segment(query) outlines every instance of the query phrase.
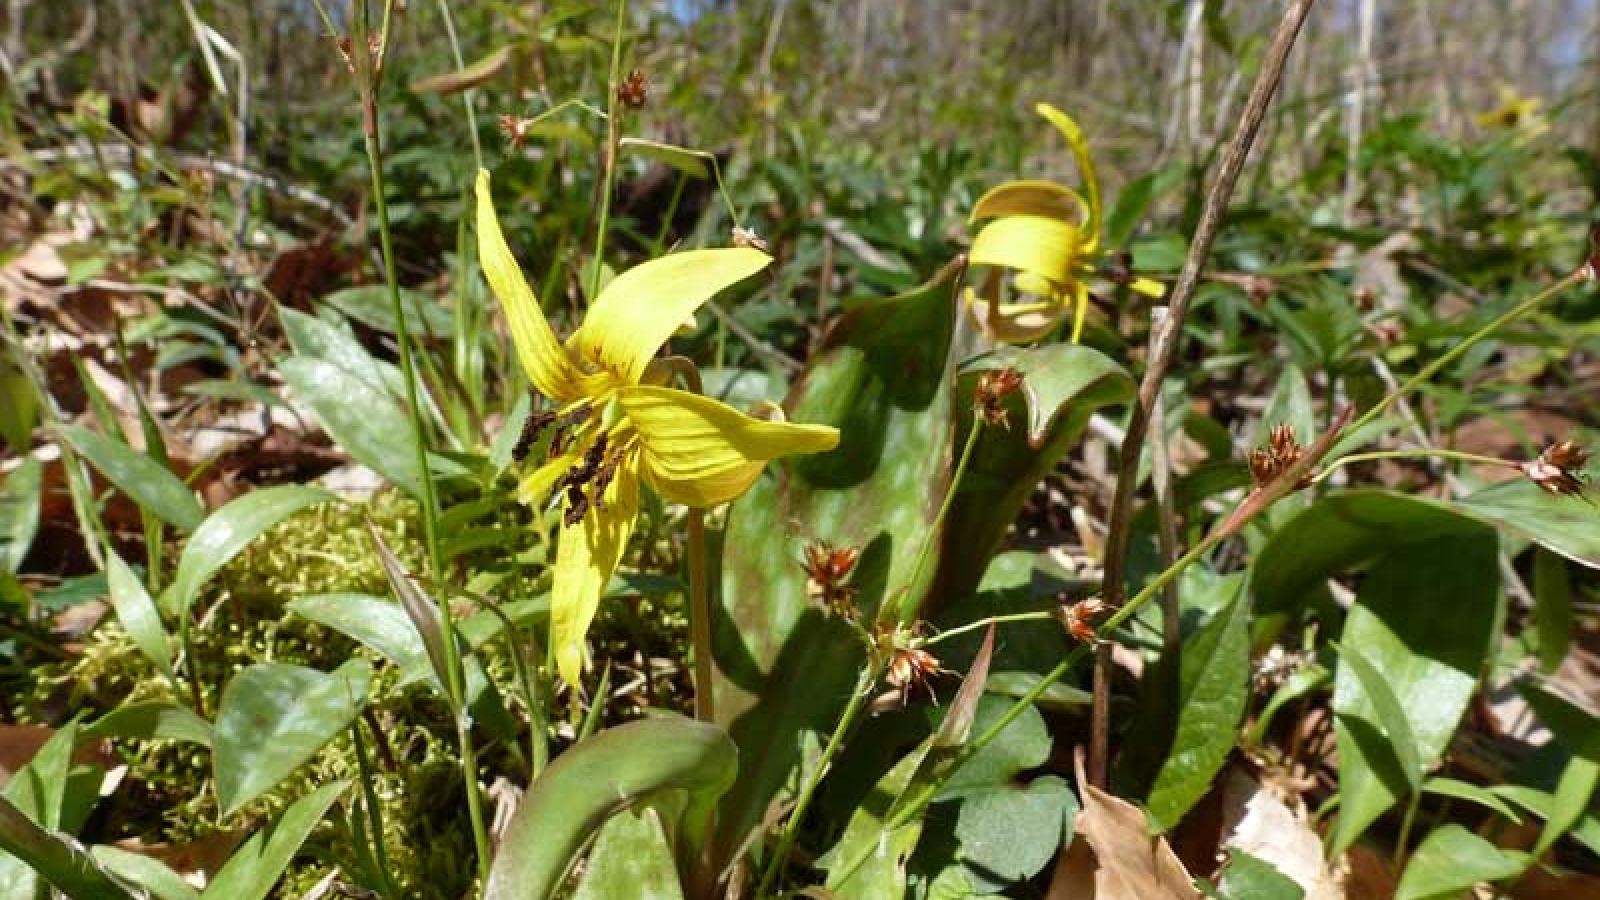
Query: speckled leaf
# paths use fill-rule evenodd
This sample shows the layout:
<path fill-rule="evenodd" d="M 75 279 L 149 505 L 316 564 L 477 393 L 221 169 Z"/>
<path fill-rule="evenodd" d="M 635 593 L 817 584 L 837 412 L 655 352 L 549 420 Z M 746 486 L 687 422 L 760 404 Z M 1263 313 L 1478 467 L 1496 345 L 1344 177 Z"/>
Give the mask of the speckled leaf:
<path fill-rule="evenodd" d="M 158 610 L 142 582 L 109 544 L 105 550 L 105 562 L 111 603 L 121 624 L 138 649 L 170 680 L 173 676 L 170 653 L 167 643 L 167 635 Z"/>
<path fill-rule="evenodd" d="M 174 616 L 185 616 L 206 581 L 246 546 L 270 528 L 306 507 L 332 499 L 333 495 L 320 489 L 301 485 L 279 485 L 255 490 L 237 498 L 207 516 L 184 546 L 173 581 L 161 597 L 162 608 Z"/>
<path fill-rule="evenodd" d="M 30 455 L 0 483 L 0 571 L 17 573 L 34 540 L 39 524 L 43 467 L 38 459 Z"/>
<path fill-rule="evenodd" d="M 1394 900 L 1442 900 L 1459 896 L 1477 883 L 1498 881 L 1520 875 L 1532 861 L 1528 854 L 1500 848 L 1459 825 L 1447 824 L 1431 832 L 1416 850 L 1402 876 Z"/>
<path fill-rule="evenodd" d="M 848 628 L 808 601 L 805 576 L 797 562 L 810 539 L 861 549 L 853 581 L 865 616 L 870 618 L 885 601 L 910 609 L 919 605 L 935 567 L 929 564 L 919 585 L 907 585 L 943 495 L 951 460 L 951 402 L 950 349 L 959 267 L 953 264 L 924 286 L 902 295 L 860 303 L 835 323 L 809 369 L 792 385 L 787 404 L 791 420 L 839 426 L 842 440 L 835 451 L 776 463 L 732 508 L 724 540 L 720 601 L 713 625 L 719 676 L 716 707 L 741 753 L 741 775 L 719 818 L 719 846 L 730 852 L 762 818 L 776 795 L 795 783 L 804 742 L 830 729 L 850 690 L 862 648 Z"/>
<path fill-rule="evenodd" d="M 1168 831 L 1203 797 L 1234 746 L 1249 693 L 1249 611 L 1241 577 L 1233 581 L 1233 599 L 1185 643 L 1181 659 L 1180 700 L 1177 706 L 1177 725 L 1170 752 L 1160 768 L 1146 805 L 1157 827 Z"/>
<path fill-rule="evenodd" d="M 233 677 L 224 690 L 214 730 L 213 759 L 218 802 L 225 817 L 278 784 L 351 723 L 365 703 L 372 670 L 366 660 L 351 660 L 331 674 L 289 664 L 263 663 L 251 665 Z"/>
<path fill-rule="evenodd" d="M 511 821 L 496 856 L 484 894 L 485 900 L 544 900 L 558 890 L 580 849 L 613 813 L 666 791 L 686 791 L 690 799 L 685 819 L 701 819 L 737 776 L 737 752 L 723 729 L 686 719 L 661 718 L 637 721 L 603 731 L 561 754 L 528 790 Z M 692 827 L 678 833 L 688 838 L 696 830 Z"/>
<path fill-rule="evenodd" d="M 587 860 L 574 900 L 608 900 L 625 897 L 641 900 L 683 900 L 683 892 L 674 858 L 659 816 L 654 809 L 644 807 L 622 811 L 611 817 L 602 827 Z"/>
<path fill-rule="evenodd" d="M 350 785 L 346 780 L 322 786 L 293 803 L 271 826 L 259 830 L 241 845 L 212 880 L 202 895 L 202 900 L 263 900 L 279 879 L 303 843 L 334 802 Z"/>
<path fill-rule="evenodd" d="M 1484 525 L 1472 531 L 1402 546 L 1384 556 L 1366 577 L 1347 616 L 1340 640 L 1342 647 L 1359 652 L 1383 677 L 1403 712 L 1415 741 L 1417 764 L 1426 769 L 1439 759 L 1464 714 L 1503 618 L 1496 534 Z M 1339 666 L 1333 699 L 1340 764 L 1341 805 L 1332 843 L 1332 854 L 1342 853 L 1378 817 L 1410 789 L 1410 783 L 1394 757 L 1393 750 L 1374 724 L 1381 720 L 1376 706 L 1350 665 Z"/>
<path fill-rule="evenodd" d="M 1587 497 L 1558 496 L 1549 494 L 1527 479 L 1520 478 L 1486 488 L 1456 502 L 1454 506 L 1469 515 L 1497 525 L 1590 568 L 1600 568 L 1600 516 L 1596 510 L 1593 486 Z M 1591 467 L 1585 474 L 1591 486 L 1600 478 L 1600 467 Z"/>
<path fill-rule="evenodd" d="M 295 355 L 279 362 L 279 369 L 297 399 L 310 406 L 324 429 L 353 459 L 377 472 L 413 497 L 420 496 L 422 474 L 419 470 L 413 444 L 414 433 L 405 410 L 391 394 L 332 362 Z"/>
<path fill-rule="evenodd" d="M 941 594 L 960 598 L 975 588 L 1009 527 L 1038 482 L 1055 467 L 1063 454 L 1079 440 L 1091 414 L 1102 407 L 1126 402 L 1133 396 L 1134 381 L 1121 366 L 1098 351 L 1080 345 L 1050 344 L 1023 350 L 1004 348 L 986 354 L 964 367 L 958 393 L 963 425 L 955 446 L 963 446 L 972 421 L 970 399 L 981 371 L 1010 367 L 1023 374 L 1022 390 L 1007 401 L 1009 427 L 984 427 L 953 507 L 943 539 L 946 549 Z"/>
<path fill-rule="evenodd" d="M 205 511 L 189 487 L 154 457 L 140 452 L 119 441 L 80 426 L 67 425 L 60 428 L 61 435 L 103 476 L 140 506 L 165 522 L 185 531 L 193 531 L 205 516 Z"/>

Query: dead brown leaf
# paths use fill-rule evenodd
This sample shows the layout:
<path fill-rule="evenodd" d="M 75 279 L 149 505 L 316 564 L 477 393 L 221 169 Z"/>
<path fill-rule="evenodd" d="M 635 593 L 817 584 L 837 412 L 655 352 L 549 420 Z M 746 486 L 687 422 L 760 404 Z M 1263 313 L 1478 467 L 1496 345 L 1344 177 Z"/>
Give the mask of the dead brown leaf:
<path fill-rule="evenodd" d="M 1164 838 L 1148 834 L 1146 815 L 1137 807 L 1096 788 L 1084 776 L 1081 750 L 1076 763 L 1082 806 L 1075 828 L 1078 839 L 1060 860 L 1051 882 L 1049 900 L 1065 900 L 1091 896 L 1097 900 L 1200 900 L 1191 877 Z M 1092 863 L 1084 859 L 1086 852 L 1092 854 Z"/>

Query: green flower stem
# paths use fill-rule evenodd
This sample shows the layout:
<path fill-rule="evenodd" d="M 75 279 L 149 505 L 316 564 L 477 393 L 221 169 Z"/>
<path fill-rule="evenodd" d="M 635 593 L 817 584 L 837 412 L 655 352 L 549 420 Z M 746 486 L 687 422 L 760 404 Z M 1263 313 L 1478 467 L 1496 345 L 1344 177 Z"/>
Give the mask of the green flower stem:
<path fill-rule="evenodd" d="M 707 551 L 704 509 L 692 506 L 688 511 L 688 532 L 687 563 L 689 579 L 691 648 L 694 656 L 693 665 L 695 716 L 698 720 L 710 723 L 715 721 L 715 708 L 713 692 L 713 664 L 710 613 L 706 571 Z"/>
<path fill-rule="evenodd" d="M 754 896 L 759 900 L 767 898 L 793 847 L 798 831 L 818 787 L 834 757 L 842 745 L 844 737 L 853 725 L 881 672 L 875 663 L 869 662 L 860 672 L 848 703 L 833 731 L 812 775 L 801 788 L 794 807 L 787 820 L 774 853 L 768 862 Z"/>
<path fill-rule="evenodd" d="M 366 808 L 376 862 L 379 868 L 379 876 L 383 882 L 385 896 L 390 897 L 401 896 L 393 880 L 393 869 L 390 863 L 385 844 L 382 813 L 374 784 L 374 775 L 361 733 L 361 723 L 359 719 L 351 724 L 351 733 L 361 779 L 363 795 L 363 804 Z"/>
<path fill-rule="evenodd" d="M 1526 299 L 1465 338 L 1425 366 L 1354 421 L 1347 432 L 1354 432 L 1369 424 L 1396 402 L 1426 382 L 1465 353 L 1470 348 L 1506 326 L 1522 318 L 1550 299 L 1570 288 L 1594 279 L 1595 273 L 1591 265 L 1586 263 L 1573 272 Z"/>
<path fill-rule="evenodd" d="M 1428 448 L 1403 450 L 1379 451 L 1351 454 L 1337 459 L 1312 478 L 1314 483 L 1323 481 L 1339 468 L 1355 463 L 1388 459 L 1411 459 L 1438 458 L 1454 460 L 1473 464 L 1517 468 L 1516 463 L 1500 458 L 1444 449 Z"/>
<path fill-rule="evenodd" d="M 1045 621 L 1054 619 L 1054 613 L 1050 611 L 1035 611 L 1029 612 L 993 616 L 977 620 L 958 627 L 951 628 L 920 642 L 920 646 L 927 647 L 957 636 L 986 628 L 990 625 L 1028 621 Z"/>
<path fill-rule="evenodd" d="M 598 294 L 604 249 L 608 228 L 616 175 L 616 160 L 620 141 L 619 108 L 617 90 L 620 74 L 621 51 L 626 13 L 626 0 L 618 0 L 607 89 L 607 138 L 602 161 L 602 194 L 587 296 L 591 304 Z"/>
<path fill-rule="evenodd" d="M 358 3 L 357 28 L 352 48 L 363 111 L 363 128 L 384 266 L 384 275 L 396 330 L 402 374 L 406 389 L 407 413 L 412 424 L 414 451 L 421 482 L 424 537 L 434 583 L 444 584 L 444 562 L 439 544 L 437 498 L 428 463 L 427 437 L 419 399 L 418 381 L 405 307 L 400 295 L 386 199 L 380 124 L 379 81 L 372 56 L 367 52 L 369 28 L 367 3 L 363 0 Z M 491 856 L 470 721 L 466 714 L 463 670 L 450 603 L 439 603 L 445 641 L 447 689 L 455 716 L 463 779 L 480 877 L 487 880 Z M 392 12 L 393 0 L 385 0 L 384 21 L 386 29 Z M 390 35 L 386 30 L 380 36 L 386 46 Z"/>
<path fill-rule="evenodd" d="M 962 479 L 966 472 L 983 426 L 983 420 L 974 414 L 971 427 L 946 493 L 922 544 L 910 577 L 904 587 L 905 594 L 901 598 L 897 617 L 902 624 L 907 623 L 913 611 L 910 606 L 935 542 L 942 537 L 941 531 Z M 880 610 L 878 618 L 882 621 L 883 615 Z"/>
<path fill-rule="evenodd" d="M 468 87 L 462 94 L 463 102 L 477 170 L 485 168 L 474 105 L 476 90 Z M 438 5 L 454 61 L 458 72 L 466 69 L 448 0 L 438 0 Z"/>

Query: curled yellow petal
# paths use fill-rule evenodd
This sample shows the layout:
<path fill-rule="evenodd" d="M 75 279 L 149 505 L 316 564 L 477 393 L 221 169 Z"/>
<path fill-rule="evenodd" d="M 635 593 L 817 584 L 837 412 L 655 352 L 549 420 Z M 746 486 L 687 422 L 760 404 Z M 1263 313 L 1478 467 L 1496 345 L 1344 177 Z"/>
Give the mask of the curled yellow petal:
<path fill-rule="evenodd" d="M 504 237 L 493 206 L 489 172 L 480 169 L 476 182 L 476 219 L 480 263 L 487 281 L 505 311 L 516 351 L 523 367 L 533 385 L 542 394 L 562 403 L 577 395 L 577 375 L 565 351 L 555 336 L 534 294 L 525 279 Z"/>
<path fill-rule="evenodd" d="M 693 506 L 710 506 L 731 500 L 744 492 L 757 477 L 766 461 L 785 455 L 827 451 L 838 445 L 839 431 L 833 427 L 758 420 L 714 399 L 672 388 L 641 386 L 621 389 L 619 401 L 640 437 L 642 472 L 651 485 L 667 499 Z"/>
<path fill-rule="evenodd" d="M 1072 292 L 1074 303 L 1073 323 L 1070 340 L 1074 344 L 1079 343 L 1087 315 L 1089 295 L 1087 286 L 1080 281 L 1072 283 Z"/>
<path fill-rule="evenodd" d="M 1066 284 L 1074 279 L 1076 266 L 1080 253 L 1081 232 L 1075 226 L 1057 219 L 1030 215 L 1016 215 L 996 219 L 986 224 L 974 238 L 969 257 L 973 265 L 1001 266 L 1032 274 L 1058 284 Z"/>
<path fill-rule="evenodd" d="M 1159 299 L 1165 294 L 1165 287 L 1163 283 L 1146 277 L 1135 277 L 1128 285 L 1129 289 L 1144 296 Z"/>
<path fill-rule="evenodd" d="M 1100 194 L 1096 171 L 1088 147 L 1087 140 L 1080 126 L 1066 113 L 1047 103 L 1038 103 L 1035 108 L 1037 113 L 1044 117 L 1062 133 L 1075 157 L 1083 179 L 1088 206 L 1088 219 L 1083 229 L 1086 234 L 1085 249 L 1092 252 L 1098 245 L 1101 212 Z"/>
<path fill-rule="evenodd" d="M 1023 180 L 1004 183 L 990 190 L 979 199 L 972 210 L 969 221 L 1012 215 L 1029 215 L 1060 219 L 1082 227 L 1088 223 L 1088 205 L 1084 198 L 1071 188 L 1046 180 Z"/>
<path fill-rule="evenodd" d="M 604 509 L 595 504 L 577 524 L 563 526 L 557 551 L 551 599 L 551 640 L 558 670 L 562 678 L 574 686 L 579 685 L 583 666 L 585 635 L 595 616 L 603 590 L 616 569 L 630 537 L 638 510 L 637 455 L 628 454 L 605 493 Z"/>
<path fill-rule="evenodd" d="M 649 363 L 665 341 L 711 296 L 765 268 L 772 261 L 765 253 L 749 248 L 721 248 L 671 254 L 639 265 L 619 275 L 603 289 L 568 346 L 584 362 L 601 366 L 621 383 L 636 384 Z"/>
<path fill-rule="evenodd" d="M 969 288 L 965 294 L 965 307 L 974 324 L 998 341 L 1015 344 L 1031 342 L 1046 337 L 1066 315 L 1066 308 L 1058 299 L 1025 303 L 997 303 L 991 298 L 978 294 Z"/>

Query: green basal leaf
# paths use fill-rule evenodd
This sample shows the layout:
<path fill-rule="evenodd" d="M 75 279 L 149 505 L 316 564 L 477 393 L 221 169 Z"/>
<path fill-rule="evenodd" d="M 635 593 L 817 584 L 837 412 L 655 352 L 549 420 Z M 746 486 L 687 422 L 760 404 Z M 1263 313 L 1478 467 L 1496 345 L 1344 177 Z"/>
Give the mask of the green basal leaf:
<path fill-rule="evenodd" d="M 239 847 L 207 886 L 201 900 L 264 900 L 268 895 L 311 832 L 350 783 L 339 781 L 322 786 L 293 803 L 272 825 L 255 833 Z"/>
<path fill-rule="evenodd" d="M 100 900 L 135 900 L 139 896 L 118 881 L 75 841 L 42 827 L 22 811 L 6 796 L 0 794 L 0 900 L 35 900 L 40 895 L 41 879 L 70 897 Z"/>
<path fill-rule="evenodd" d="M 1444 900 L 1456 897 L 1480 882 L 1494 882 L 1519 876 L 1532 861 L 1528 854 L 1499 848 L 1460 825 L 1447 824 L 1430 832 L 1414 853 L 1401 877 L 1394 900 Z"/>
<path fill-rule="evenodd" d="M 30 455 L 24 458 L 21 465 L 10 473 L 0 485 L 0 572 L 15 573 L 19 571 L 38 531 L 42 493 L 43 465 L 37 458 Z"/>
<path fill-rule="evenodd" d="M 103 868 L 118 878 L 147 890 L 156 900 L 199 900 L 201 894 L 165 863 L 152 856 L 132 852 L 113 846 L 101 845 L 90 848 L 89 853 Z"/>
<path fill-rule="evenodd" d="M 1091 414 L 1103 407 L 1123 403 L 1133 396 L 1134 382 L 1121 366 L 1097 351 L 1080 345 L 1046 344 L 1024 350 L 1001 348 L 964 365 L 958 393 L 962 424 L 955 446 L 963 446 L 972 421 L 971 396 L 981 371 L 1011 367 L 1023 374 L 1022 389 L 1007 402 L 1010 427 L 985 426 L 951 510 L 943 539 L 945 548 L 940 583 L 946 596 L 959 598 L 973 590 L 1027 498 L 1041 479 L 1052 470 L 1065 452 L 1079 441 Z"/>
<path fill-rule="evenodd" d="M 602 827 L 589 854 L 574 900 L 609 900 L 625 897 L 641 900 L 683 900 L 684 895 L 672 851 L 660 817 L 654 809 L 646 806 L 635 809 L 626 809 L 609 818 Z"/>
<path fill-rule="evenodd" d="M 232 678 L 224 690 L 214 730 L 213 761 L 218 802 L 223 816 L 231 815 L 247 803 L 276 786 L 351 723 L 366 702 L 371 675 L 370 665 L 363 660 L 351 660 L 332 673 L 287 664 L 259 663 L 247 667 Z"/>
<path fill-rule="evenodd" d="M 1304 889 L 1269 863 L 1240 850 L 1234 850 L 1230 853 L 1228 866 L 1222 882 L 1223 894 L 1229 900 L 1301 900 L 1305 895 Z"/>
<path fill-rule="evenodd" d="M 1600 568 L 1600 519 L 1592 498 L 1549 494 L 1527 479 L 1515 479 L 1483 489 L 1453 504 L 1456 509 L 1481 520 L 1494 524 L 1592 569 Z M 1592 484 L 1600 470 L 1591 469 L 1586 475 Z"/>
<path fill-rule="evenodd" d="M 352 458 L 382 475 L 392 483 L 415 498 L 421 495 L 421 477 L 413 443 L 414 435 L 406 410 L 394 396 L 357 375 L 329 361 L 294 355 L 279 362 L 278 368 L 297 397 L 312 408 L 323 428 Z"/>
<path fill-rule="evenodd" d="M 1340 647 L 1341 674 L 1348 670 L 1358 688 L 1336 696 L 1336 700 L 1353 709 L 1362 707 L 1363 699 L 1373 718 L 1343 723 L 1359 742 L 1365 742 L 1369 762 L 1377 763 L 1376 757 L 1386 749 L 1393 757 L 1384 761 L 1385 766 L 1393 765 L 1405 782 L 1410 794 L 1420 789 L 1424 766 L 1406 712 L 1382 673 L 1357 650 Z M 1369 741 L 1375 734 L 1382 741 Z M 1350 719 L 1357 718 L 1353 713 L 1347 713 Z"/>
<path fill-rule="evenodd" d="M 1184 644 L 1181 660 L 1180 690 L 1176 728 L 1170 752 L 1160 768 L 1146 804 L 1155 826 L 1163 830 L 1172 829 L 1205 794 L 1234 746 L 1249 694 L 1249 607 L 1242 577 L 1231 579 L 1233 599 Z"/>
<path fill-rule="evenodd" d="M 155 603 L 138 577 L 109 544 L 104 551 L 111 604 L 124 629 L 136 645 L 165 677 L 174 678 L 166 631 Z"/>
<path fill-rule="evenodd" d="M 910 293 L 857 304 L 836 323 L 809 367 L 792 386 L 787 404 L 790 420 L 839 426 L 842 443 L 832 452 L 778 462 L 731 508 L 722 546 L 735 549 L 722 560 L 720 600 L 713 615 L 713 641 L 718 668 L 717 711 L 739 748 L 742 775 L 725 802 L 718 823 L 720 852 L 729 854 L 764 817 L 775 796 L 800 783 L 803 745 L 832 728 L 863 660 L 860 643 L 849 628 L 810 602 L 799 558 L 812 539 L 861 550 L 852 581 L 863 616 L 869 621 L 886 602 L 905 610 L 918 608 L 936 566 L 928 565 L 919 584 L 908 584 L 917 555 L 929 534 L 951 466 L 950 350 L 959 268 L 952 266 Z"/>
<path fill-rule="evenodd" d="M 84 728 L 84 736 L 90 738 L 117 738 L 141 740 L 175 740 L 211 747 L 213 732 L 211 724 L 187 708 L 168 701 L 144 701 L 120 705 Z"/>
<path fill-rule="evenodd" d="M 717 798 L 733 783 L 737 770 L 737 751 L 723 729 L 686 719 L 662 718 L 634 722 L 603 731 L 562 753 L 527 791 L 506 831 L 485 889 L 484 900 L 545 900 L 559 889 L 580 850 L 611 815 L 669 791 L 686 791 L 690 799 L 680 834 L 680 858 L 694 859 L 703 841 L 708 818 Z"/>
<path fill-rule="evenodd" d="M 257 537 L 293 514 L 312 505 L 334 499 L 333 495 L 320 489 L 301 485 L 280 485 L 258 489 L 235 499 L 207 516 L 184 546 L 173 581 L 161 597 L 162 608 L 171 616 L 185 616 L 206 581 Z"/>
<path fill-rule="evenodd" d="M 1540 547 L 1534 554 L 1533 588 L 1536 604 L 1535 619 L 1538 638 L 1538 654 L 1541 671 L 1546 674 L 1554 673 L 1568 653 L 1572 639 L 1573 619 L 1571 582 L 1566 561 L 1554 552 Z"/>
<path fill-rule="evenodd" d="M 1380 559 L 1363 583 L 1346 618 L 1340 645 L 1361 654 L 1382 675 L 1414 736 L 1417 763 L 1425 769 L 1438 761 L 1466 710 L 1503 619 L 1503 598 L 1499 589 L 1498 542 L 1492 530 L 1474 523 L 1475 530 L 1402 546 Z M 1410 789 L 1413 779 L 1398 765 L 1394 749 L 1373 724 L 1381 721 L 1377 706 L 1350 665 L 1339 666 L 1333 699 L 1340 759 L 1341 806 L 1332 844 L 1334 854 L 1342 853 L 1372 822 Z"/>
<path fill-rule="evenodd" d="M 134 450 L 126 444 L 80 426 L 62 425 L 59 433 L 105 478 L 135 501 L 142 508 L 148 510 L 165 522 L 187 532 L 193 532 L 205 517 L 205 511 L 188 486 L 156 459 Z"/>

